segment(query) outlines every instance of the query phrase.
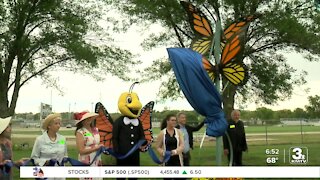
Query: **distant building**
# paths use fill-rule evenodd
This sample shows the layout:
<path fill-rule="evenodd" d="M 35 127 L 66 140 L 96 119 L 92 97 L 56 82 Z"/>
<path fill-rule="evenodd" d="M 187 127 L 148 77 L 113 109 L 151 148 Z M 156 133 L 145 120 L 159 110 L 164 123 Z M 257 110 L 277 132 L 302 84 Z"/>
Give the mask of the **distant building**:
<path fill-rule="evenodd" d="M 320 119 L 313 119 L 297 118 L 280 118 L 281 123 L 284 125 L 303 125 L 307 126 L 305 125 L 314 126 L 320 126 Z"/>
<path fill-rule="evenodd" d="M 261 119 L 255 118 L 251 118 L 250 120 L 246 119 L 241 119 L 242 122 L 243 120 L 244 125 L 248 126 L 263 125 L 263 121 L 259 120 Z"/>
<path fill-rule="evenodd" d="M 28 128 L 40 128 L 40 123 L 38 122 L 21 122 L 20 125 L 21 127 Z"/>

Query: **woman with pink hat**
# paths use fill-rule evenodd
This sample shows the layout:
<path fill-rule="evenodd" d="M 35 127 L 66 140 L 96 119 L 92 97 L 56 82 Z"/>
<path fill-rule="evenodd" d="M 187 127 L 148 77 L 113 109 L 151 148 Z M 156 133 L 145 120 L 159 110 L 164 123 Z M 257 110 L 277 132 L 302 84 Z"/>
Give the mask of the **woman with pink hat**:
<path fill-rule="evenodd" d="M 12 178 L 12 173 L 11 169 L 10 172 L 5 172 L 5 173 L 2 171 L 3 165 L 12 161 L 12 156 L 13 152 L 12 151 L 11 132 L 11 125 L 10 120 L 11 122 L 11 117 L 6 117 L 8 118 L 0 118 L 0 168 L 0 179 L 3 180 L 11 180 Z M 24 160 L 27 160 L 27 158 L 23 158 L 17 162 L 14 163 L 16 164 L 22 164 Z"/>
<path fill-rule="evenodd" d="M 31 155 L 31 158 L 34 159 L 36 165 L 42 166 L 49 165 L 49 163 L 50 159 L 54 159 L 58 161 L 57 162 L 61 163 L 62 159 L 67 156 L 67 151 L 66 138 L 58 133 L 59 130 L 61 125 L 61 116 L 59 113 L 55 113 L 47 116 L 44 120 L 42 124 L 42 129 L 46 130 L 45 131 L 44 133 L 36 138 Z M 47 178 L 50 179 L 61 180 L 66 178 Z"/>
<path fill-rule="evenodd" d="M 79 161 L 84 162 L 82 163 L 90 164 L 90 166 L 102 166 L 101 160 L 101 156 L 99 155 L 94 161 L 94 157 L 95 157 L 98 150 L 103 146 L 100 142 L 100 138 L 98 130 L 94 125 L 93 123 L 94 119 L 98 116 L 98 114 L 85 111 L 83 112 L 74 114 L 76 121 L 76 127 L 77 127 L 75 132 L 76 138 L 76 143 L 79 153 Z M 92 180 L 102 180 L 102 178 L 81 178 L 79 179 Z"/>

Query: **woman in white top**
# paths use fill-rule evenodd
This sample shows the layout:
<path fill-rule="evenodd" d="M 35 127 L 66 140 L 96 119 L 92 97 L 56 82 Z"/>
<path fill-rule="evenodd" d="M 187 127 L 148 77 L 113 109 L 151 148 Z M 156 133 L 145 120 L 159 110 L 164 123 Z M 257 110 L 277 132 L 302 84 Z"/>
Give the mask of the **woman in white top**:
<path fill-rule="evenodd" d="M 157 150 L 160 154 L 162 157 L 165 153 L 165 151 L 169 151 L 171 152 L 171 156 L 169 160 L 165 165 L 166 166 L 183 166 L 183 158 L 182 154 L 184 147 L 184 143 L 183 134 L 179 129 L 175 128 L 177 124 L 177 120 L 175 115 L 171 114 L 173 115 L 168 115 L 163 121 L 161 125 L 161 130 L 157 137 Z"/>
<path fill-rule="evenodd" d="M 49 161 L 50 159 L 54 159 L 61 163 L 62 159 L 67 156 L 67 151 L 66 138 L 58 133 L 59 130 L 61 125 L 61 115 L 56 113 L 57 114 L 51 114 L 46 117 L 42 124 L 42 128 L 46 131 L 43 134 L 37 137 L 32 150 L 31 158 L 34 159 L 36 165 L 42 166 L 49 165 Z M 49 178 L 47 179 L 54 180 L 63 180 L 66 178 Z M 45 178 L 45 173 L 44 176 Z M 58 173 L 57 176 L 59 175 Z"/>
<path fill-rule="evenodd" d="M 95 160 L 94 158 L 96 155 L 98 150 L 103 146 L 100 142 L 100 136 L 98 130 L 94 125 L 93 123 L 94 119 L 99 115 L 97 114 L 84 111 L 85 112 L 77 113 L 74 115 L 76 120 L 77 120 L 76 125 L 77 128 L 75 132 L 76 138 L 76 143 L 79 153 L 79 161 L 80 161 L 87 164 L 91 166 L 102 166 L 101 158 L 100 154 Z M 102 178 L 91 178 L 87 177 L 89 178 L 79 178 L 82 180 L 102 180 Z"/>

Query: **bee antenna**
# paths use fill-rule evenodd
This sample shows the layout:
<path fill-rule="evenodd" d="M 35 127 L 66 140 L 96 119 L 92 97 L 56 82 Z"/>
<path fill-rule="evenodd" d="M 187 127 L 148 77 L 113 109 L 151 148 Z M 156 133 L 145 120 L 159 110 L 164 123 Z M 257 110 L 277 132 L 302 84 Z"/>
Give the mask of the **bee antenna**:
<path fill-rule="evenodd" d="M 130 86 L 129 93 L 131 93 L 134 86 L 134 85 L 139 83 L 140 82 L 135 82 Z"/>

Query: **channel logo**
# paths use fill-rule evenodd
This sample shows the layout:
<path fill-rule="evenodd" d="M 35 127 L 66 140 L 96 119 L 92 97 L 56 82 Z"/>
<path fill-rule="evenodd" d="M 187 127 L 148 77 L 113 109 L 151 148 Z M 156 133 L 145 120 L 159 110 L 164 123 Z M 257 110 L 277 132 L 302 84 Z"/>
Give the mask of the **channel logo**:
<path fill-rule="evenodd" d="M 44 177 L 44 173 L 42 169 L 37 167 L 34 167 L 33 170 L 33 176 L 38 177 Z"/>
<path fill-rule="evenodd" d="M 294 165 L 301 164 L 307 164 L 308 160 L 308 149 L 305 147 L 291 147 L 289 150 L 289 158 L 290 164 L 296 164 Z"/>

